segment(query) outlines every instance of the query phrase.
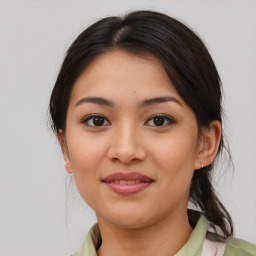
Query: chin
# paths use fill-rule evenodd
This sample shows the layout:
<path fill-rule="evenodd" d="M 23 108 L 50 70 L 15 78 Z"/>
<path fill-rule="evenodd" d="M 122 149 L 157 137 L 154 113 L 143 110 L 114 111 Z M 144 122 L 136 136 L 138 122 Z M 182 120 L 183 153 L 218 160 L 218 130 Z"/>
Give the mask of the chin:
<path fill-rule="evenodd" d="M 123 208 L 123 210 L 118 209 L 117 211 L 112 210 L 112 211 L 100 216 L 96 214 L 99 221 L 100 222 L 106 222 L 106 221 L 116 226 L 121 228 L 132 229 L 136 229 L 145 227 L 151 225 L 155 222 L 157 221 L 157 216 L 154 216 L 151 209 L 151 211 L 139 211 L 139 209 L 128 208 L 129 210 Z"/>
<path fill-rule="evenodd" d="M 136 229 L 143 228 L 149 225 L 150 221 L 148 222 L 139 217 L 136 218 L 135 216 L 129 216 L 129 217 L 118 219 L 113 219 L 111 223 L 121 228 L 130 229 Z"/>

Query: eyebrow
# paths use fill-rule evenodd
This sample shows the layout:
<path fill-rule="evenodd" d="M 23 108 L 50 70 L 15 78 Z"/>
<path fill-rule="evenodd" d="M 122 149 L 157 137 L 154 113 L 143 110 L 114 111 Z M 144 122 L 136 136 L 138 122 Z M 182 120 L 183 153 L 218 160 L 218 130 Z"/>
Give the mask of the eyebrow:
<path fill-rule="evenodd" d="M 178 99 L 174 97 L 167 96 L 165 97 L 157 97 L 149 99 L 144 100 L 140 103 L 139 104 L 140 107 L 143 107 L 155 104 L 163 103 L 168 102 L 173 102 L 179 104 L 181 107 L 182 105 L 182 104 Z"/>
<path fill-rule="evenodd" d="M 157 97 L 141 101 L 138 105 L 138 107 L 144 107 L 149 106 L 154 104 L 158 104 L 168 102 L 173 102 L 179 104 L 181 107 L 182 105 L 182 104 L 177 98 L 168 96 L 163 96 L 165 97 Z M 111 101 L 101 97 L 85 97 L 81 99 L 75 104 L 75 108 L 83 103 L 92 103 L 106 106 L 113 107 L 115 106 L 115 103 Z"/>
<path fill-rule="evenodd" d="M 76 103 L 75 107 L 77 107 L 77 106 L 87 102 L 88 103 L 93 103 L 97 104 L 102 105 L 113 107 L 115 106 L 115 103 L 106 99 L 99 97 L 86 97 L 81 99 Z"/>

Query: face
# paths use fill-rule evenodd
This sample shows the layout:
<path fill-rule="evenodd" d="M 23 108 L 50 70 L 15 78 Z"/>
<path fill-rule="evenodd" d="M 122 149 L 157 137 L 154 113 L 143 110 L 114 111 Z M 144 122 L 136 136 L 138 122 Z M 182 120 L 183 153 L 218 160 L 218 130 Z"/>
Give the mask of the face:
<path fill-rule="evenodd" d="M 184 102 L 166 75 L 161 66 L 153 57 L 142 58 L 126 52 L 117 50 L 105 53 L 92 62 L 77 80 L 73 88 L 68 109 L 65 132 L 60 139 L 64 155 L 71 167 L 67 167 L 68 171 L 73 174 L 78 189 L 82 197 L 95 211 L 99 221 L 126 227 L 141 227 L 149 225 L 162 219 L 186 213 L 190 184 L 194 170 L 198 165 L 198 130 L 196 118 L 193 112 Z"/>

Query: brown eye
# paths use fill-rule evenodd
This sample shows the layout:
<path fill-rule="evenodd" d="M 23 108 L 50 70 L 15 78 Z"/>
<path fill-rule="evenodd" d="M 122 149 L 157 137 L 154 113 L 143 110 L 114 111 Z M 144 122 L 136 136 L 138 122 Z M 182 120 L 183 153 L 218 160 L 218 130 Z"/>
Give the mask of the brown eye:
<path fill-rule="evenodd" d="M 104 117 L 100 115 L 91 115 L 87 116 L 82 122 L 85 123 L 90 126 L 95 127 L 105 126 L 110 124 L 108 120 Z"/>
<path fill-rule="evenodd" d="M 160 127 L 166 126 L 175 123 L 175 122 L 171 117 L 164 115 L 157 115 L 152 117 L 147 121 L 147 125 L 151 126 Z"/>
<path fill-rule="evenodd" d="M 164 125 L 165 121 L 165 118 L 163 117 L 155 117 L 154 119 L 153 117 L 153 122 L 155 126 L 160 126 Z"/>

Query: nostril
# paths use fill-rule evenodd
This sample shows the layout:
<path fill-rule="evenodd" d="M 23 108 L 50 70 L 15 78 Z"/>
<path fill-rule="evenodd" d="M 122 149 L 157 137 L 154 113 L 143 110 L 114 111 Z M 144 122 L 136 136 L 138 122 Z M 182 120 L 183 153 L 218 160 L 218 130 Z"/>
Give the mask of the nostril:
<path fill-rule="evenodd" d="M 114 158 L 113 161 L 115 162 L 119 162 L 119 159 L 118 158 Z"/>
<path fill-rule="evenodd" d="M 146 152 L 143 144 L 141 140 L 137 138 L 136 140 L 134 134 L 134 133 L 129 132 L 122 136 L 117 133 L 112 139 L 108 149 L 107 154 L 108 159 L 112 161 L 113 162 L 119 162 L 123 164 L 129 164 L 141 161 L 146 158 Z"/>

